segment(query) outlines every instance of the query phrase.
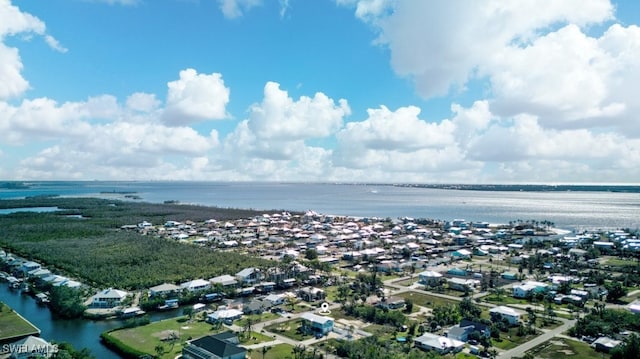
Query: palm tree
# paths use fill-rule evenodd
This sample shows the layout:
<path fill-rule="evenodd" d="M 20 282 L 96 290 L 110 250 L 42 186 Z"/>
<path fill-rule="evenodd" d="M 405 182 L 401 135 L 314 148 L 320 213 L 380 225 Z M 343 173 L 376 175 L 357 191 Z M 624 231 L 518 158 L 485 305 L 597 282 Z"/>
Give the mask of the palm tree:
<path fill-rule="evenodd" d="M 168 351 L 172 352 L 176 343 L 179 338 L 179 334 L 175 331 L 171 331 L 168 336 L 168 340 L 171 344 L 171 349 Z"/>
<path fill-rule="evenodd" d="M 163 347 L 160 343 L 159 345 L 156 345 L 154 349 L 156 353 L 158 358 L 160 358 L 164 353 L 164 345 Z"/>
<path fill-rule="evenodd" d="M 255 324 L 256 320 L 250 317 L 247 317 L 245 323 L 243 330 L 244 330 L 246 336 L 249 337 L 250 337 L 252 329 L 253 324 Z"/>
<path fill-rule="evenodd" d="M 303 358 L 303 354 L 306 349 L 303 345 L 297 345 L 292 348 L 292 354 L 294 355 L 294 359 L 299 359 Z"/>
<path fill-rule="evenodd" d="M 261 349 L 262 355 L 262 359 L 266 358 L 265 357 L 265 354 L 272 348 L 269 346 L 263 346 Z"/>

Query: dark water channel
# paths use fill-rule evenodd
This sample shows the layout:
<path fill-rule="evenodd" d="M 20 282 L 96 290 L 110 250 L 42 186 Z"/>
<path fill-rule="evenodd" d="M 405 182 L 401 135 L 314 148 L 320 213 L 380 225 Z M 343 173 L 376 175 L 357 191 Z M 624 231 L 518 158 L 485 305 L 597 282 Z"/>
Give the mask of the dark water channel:
<path fill-rule="evenodd" d="M 100 334 L 105 331 L 122 326 L 122 320 L 109 320 L 97 321 L 78 319 L 71 320 L 56 318 L 47 307 L 37 304 L 33 297 L 23 295 L 17 290 L 10 290 L 6 283 L 0 283 L 0 300 L 9 306 L 42 331 L 40 337 L 46 340 L 60 342 L 70 342 L 76 349 L 88 348 L 97 359 L 109 358 L 119 358 L 120 356 L 103 345 L 100 340 Z M 150 313 L 151 322 L 179 316 L 181 311 L 177 309 L 172 311 Z"/>

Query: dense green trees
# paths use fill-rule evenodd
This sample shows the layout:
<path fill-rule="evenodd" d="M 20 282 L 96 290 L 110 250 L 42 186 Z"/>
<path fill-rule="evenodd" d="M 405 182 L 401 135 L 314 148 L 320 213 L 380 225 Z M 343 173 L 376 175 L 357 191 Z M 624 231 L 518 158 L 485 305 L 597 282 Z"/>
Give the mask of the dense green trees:
<path fill-rule="evenodd" d="M 611 359 L 635 359 L 640 358 L 640 338 L 634 333 L 629 336 L 621 346 L 614 348 L 611 352 Z"/>
<path fill-rule="evenodd" d="M 353 306 L 349 305 L 344 308 L 346 314 L 358 317 L 370 322 L 380 324 L 387 324 L 397 327 L 404 325 L 407 319 L 406 316 L 399 311 L 392 311 L 368 305 L 355 305 Z"/>
<path fill-rule="evenodd" d="M 53 270 L 59 270 L 88 284 L 101 287 L 116 287 L 124 289 L 135 289 L 148 287 L 165 282 L 178 282 L 201 277 L 208 278 L 226 273 L 234 273 L 248 266 L 261 267 L 272 264 L 272 262 L 239 254 L 177 243 L 172 240 L 140 235 L 132 231 L 124 231 L 119 228 L 126 224 L 135 224 L 145 220 L 155 223 L 163 223 L 169 219 L 180 220 L 190 219 L 201 220 L 208 218 L 229 219 L 234 217 L 245 218 L 258 212 L 201 207 L 121 202 L 87 198 L 79 199 L 44 198 L 40 199 L 0 201 L 0 207 L 56 206 L 60 208 L 73 208 L 60 213 L 18 213 L 0 216 L 0 246 L 20 255 L 40 262 Z M 86 219 L 68 218 L 66 214 L 80 214 Z"/>
<path fill-rule="evenodd" d="M 91 353 L 89 349 L 85 348 L 80 350 L 76 350 L 71 344 L 66 342 L 58 343 L 58 351 L 55 356 L 56 359 L 96 359 Z"/>
<path fill-rule="evenodd" d="M 335 347 L 337 355 L 342 358 L 357 359 L 430 359 L 440 357 L 436 352 L 425 352 L 415 348 L 411 348 L 407 343 L 399 343 L 382 339 L 378 337 L 372 336 L 353 341 L 340 340 L 330 342 Z"/>
<path fill-rule="evenodd" d="M 56 287 L 52 287 L 50 293 L 51 293 L 50 300 L 50 306 L 53 311 L 62 317 L 67 318 L 76 318 L 81 316 L 86 308 L 83 303 L 83 296 L 81 291 L 64 286 L 60 286 Z"/>
<path fill-rule="evenodd" d="M 622 283 L 615 281 L 617 282 L 612 282 L 608 285 L 606 286 L 608 291 L 607 297 L 607 301 L 610 302 L 614 302 L 616 301 L 627 294 L 627 290 L 622 284 Z"/>
<path fill-rule="evenodd" d="M 636 331 L 640 331 L 640 317 L 626 310 L 602 309 L 594 308 L 591 313 L 584 317 L 579 319 L 574 327 L 570 329 L 569 334 L 573 336 L 580 337 L 584 335 L 596 337 L 603 335 L 609 336 L 625 330 Z"/>

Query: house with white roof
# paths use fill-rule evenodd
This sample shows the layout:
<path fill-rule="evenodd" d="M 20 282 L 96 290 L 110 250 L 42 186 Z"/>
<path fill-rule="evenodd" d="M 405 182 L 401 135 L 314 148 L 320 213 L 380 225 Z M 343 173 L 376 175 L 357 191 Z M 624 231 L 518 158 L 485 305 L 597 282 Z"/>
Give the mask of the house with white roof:
<path fill-rule="evenodd" d="M 110 288 L 99 292 L 95 294 L 92 298 L 91 302 L 90 307 L 95 308 L 112 308 L 121 305 L 123 300 L 129 295 L 126 291 Z"/>
<path fill-rule="evenodd" d="M 513 292 L 512 296 L 516 298 L 525 298 L 531 293 L 538 293 L 546 291 L 549 286 L 545 283 L 532 281 L 528 281 L 519 285 L 513 286 Z"/>
<path fill-rule="evenodd" d="M 257 268 L 249 267 L 251 268 L 246 268 L 238 272 L 235 276 L 239 282 L 245 285 L 252 285 L 262 280 L 263 276 L 260 270 Z"/>
<path fill-rule="evenodd" d="M 243 312 L 237 309 L 221 309 L 207 315 L 206 321 L 210 323 L 215 323 L 221 321 L 225 321 L 230 322 L 242 318 Z"/>
<path fill-rule="evenodd" d="M 187 290 L 191 292 L 199 291 L 208 289 L 211 287 L 211 283 L 209 281 L 202 279 L 197 279 L 183 283 L 180 284 L 180 287 Z"/>
<path fill-rule="evenodd" d="M 166 295 L 178 292 L 181 290 L 181 287 L 170 283 L 164 283 L 150 288 L 149 290 L 150 292 L 150 296 L 157 296 Z"/>
<path fill-rule="evenodd" d="M 433 350 L 441 354 L 446 354 L 451 352 L 455 353 L 461 351 L 464 347 L 465 343 L 461 341 L 446 337 L 437 335 L 430 333 L 425 333 L 422 335 L 414 339 L 415 346 L 421 349 L 426 350 Z"/>
<path fill-rule="evenodd" d="M 425 271 L 420 273 L 419 274 L 419 283 L 427 285 L 432 285 L 430 286 L 436 285 L 441 282 L 443 276 L 441 273 L 433 271 Z"/>
<path fill-rule="evenodd" d="M 238 282 L 235 277 L 234 277 L 230 275 L 227 274 L 212 278 L 210 280 L 213 286 L 220 285 L 224 287 L 230 288 L 234 288 L 237 286 Z"/>
<path fill-rule="evenodd" d="M 505 320 L 512 326 L 518 325 L 520 321 L 521 313 L 512 308 L 505 306 L 492 307 L 489 311 L 491 316 L 492 321 L 500 321 Z"/>
<path fill-rule="evenodd" d="M 48 358 L 55 357 L 58 350 L 57 346 L 51 344 L 42 338 L 34 336 L 30 336 L 4 346 L 7 348 L 11 348 L 8 358 L 12 359 Z"/>

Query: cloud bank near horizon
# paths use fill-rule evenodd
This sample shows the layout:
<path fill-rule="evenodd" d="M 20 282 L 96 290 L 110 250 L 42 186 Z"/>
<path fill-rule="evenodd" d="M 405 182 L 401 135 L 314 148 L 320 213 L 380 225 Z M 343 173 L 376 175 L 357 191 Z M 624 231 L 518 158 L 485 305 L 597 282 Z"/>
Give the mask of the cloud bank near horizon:
<path fill-rule="evenodd" d="M 187 66 L 166 81 L 166 93 L 133 92 L 123 99 L 111 94 L 89 94 L 83 99 L 59 102 L 54 95 L 33 98 L 29 96 L 30 82 L 20 56 L 20 42 L 15 38 L 42 38 L 52 51 L 69 52 L 50 32 L 43 21 L 5 0 L 0 1 L 0 103 L 0 178 L 22 180 L 84 179 L 127 180 L 230 180 L 470 183 L 537 182 L 636 182 L 640 175 L 640 98 L 640 26 L 617 23 L 614 3 L 605 0 L 512 2 L 495 0 L 473 2 L 445 1 L 337 0 L 340 9 L 348 9 L 378 37 L 373 45 L 388 50 L 390 67 L 396 75 L 410 82 L 423 99 L 444 98 L 453 92 L 475 96 L 468 107 L 452 101 L 448 118 L 427 120 L 430 109 L 413 104 L 392 108 L 384 104 L 370 104 L 365 113 L 354 112 L 348 98 L 338 98 L 320 91 L 295 97 L 275 79 L 262 84 L 262 98 L 255 98 L 243 113 L 231 113 L 228 104 L 234 100 L 234 83 L 218 72 L 203 72 Z M 218 2 L 226 18 L 237 18 L 264 4 L 260 0 Z M 283 2 L 292 17 L 298 3 Z M 110 4 L 138 4 L 134 1 L 106 1 Z M 222 133 L 221 123 L 233 129 Z"/>

